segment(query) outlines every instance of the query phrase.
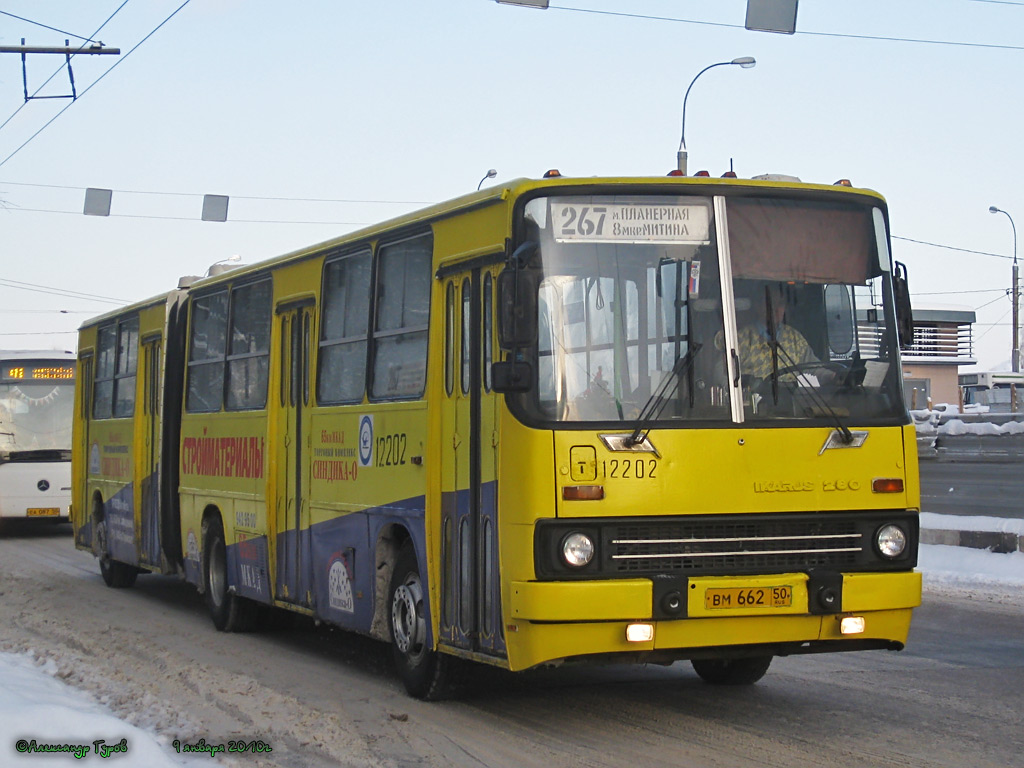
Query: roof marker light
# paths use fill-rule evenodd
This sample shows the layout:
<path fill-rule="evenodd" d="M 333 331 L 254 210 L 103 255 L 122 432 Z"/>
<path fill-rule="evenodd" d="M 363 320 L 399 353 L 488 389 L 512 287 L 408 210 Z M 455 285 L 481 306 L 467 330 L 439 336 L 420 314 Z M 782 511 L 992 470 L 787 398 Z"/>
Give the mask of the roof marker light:
<path fill-rule="evenodd" d="M 840 179 L 833 183 L 834 185 L 852 187 L 853 185 L 849 179 Z"/>
<path fill-rule="evenodd" d="M 709 171 L 705 170 L 701 170 L 694 174 L 695 177 L 710 177 Z"/>
<path fill-rule="evenodd" d="M 736 173 L 733 171 L 726 171 L 722 176 L 722 178 L 738 178 Z"/>
<path fill-rule="evenodd" d="M 544 173 L 543 178 L 547 179 L 548 178 L 558 178 L 562 176 L 562 175 L 558 169 L 550 169 Z"/>
<path fill-rule="evenodd" d="M 681 177 L 686 175 L 680 170 L 678 169 L 673 169 L 666 175 L 672 177 L 677 177 L 675 176 Z"/>

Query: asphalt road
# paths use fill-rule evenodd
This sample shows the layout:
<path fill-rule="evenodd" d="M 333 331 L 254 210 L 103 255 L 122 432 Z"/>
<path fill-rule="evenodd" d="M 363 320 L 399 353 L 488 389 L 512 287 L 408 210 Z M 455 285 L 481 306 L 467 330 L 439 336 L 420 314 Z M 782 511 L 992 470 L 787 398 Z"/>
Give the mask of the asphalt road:
<path fill-rule="evenodd" d="M 1024 462 L 1012 462 L 990 463 L 976 461 L 920 460 L 922 511 L 944 514 L 965 515 L 978 515 L 1006 518 L 1024 518 Z"/>
<path fill-rule="evenodd" d="M 687 665 L 558 669 L 515 675 L 480 668 L 458 700 L 428 704 L 408 699 L 390 669 L 386 645 L 301 621 L 281 622 L 256 634 L 234 635 L 215 632 L 194 588 L 173 578 L 144 576 L 128 591 L 105 588 L 92 556 L 73 550 L 66 530 L 0 538 L 0 650 L 34 650 L 40 658 L 54 660 L 61 678 L 102 698 L 123 717 L 148 725 L 170 740 L 219 742 L 232 738 L 260 739 L 274 747 L 272 753 L 236 757 L 225 764 L 243 766 L 423 766 L 509 768 L 628 765 L 736 768 L 743 766 L 886 766 L 999 768 L 1024 762 L 1024 598 L 978 594 L 968 600 L 929 593 L 917 613 L 906 651 L 779 658 L 759 685 L 743 688 L 713 688 L 702 683 Z"/>

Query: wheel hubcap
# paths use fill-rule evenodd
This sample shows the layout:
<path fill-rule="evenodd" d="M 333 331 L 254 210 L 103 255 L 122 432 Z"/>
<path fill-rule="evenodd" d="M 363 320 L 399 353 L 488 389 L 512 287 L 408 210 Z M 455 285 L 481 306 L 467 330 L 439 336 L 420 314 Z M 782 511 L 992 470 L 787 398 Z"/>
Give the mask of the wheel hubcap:
<path fill-rule="evenodd" d="M 415 657 L 422 653 L 426 631 L 425 621 L 421 612 L 422 592 L 418 577 L 410 575 L 402 585 L 396 590 L 392 607 L 392 624 L 396 646 L 405 655 Z"/>

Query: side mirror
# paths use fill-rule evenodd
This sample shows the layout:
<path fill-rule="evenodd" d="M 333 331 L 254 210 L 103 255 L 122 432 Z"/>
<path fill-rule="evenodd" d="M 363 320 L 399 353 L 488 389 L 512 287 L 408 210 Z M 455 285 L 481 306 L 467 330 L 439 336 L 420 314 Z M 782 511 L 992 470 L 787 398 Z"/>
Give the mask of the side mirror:
<path fill-rule="evenodd" d="M 509 349 L 531 345 L 535 342 L 537 334 L 537 302 L 536 289 L 528 274 L 517 268 L 507 268 L 498 275 L 497 284 L 499 305 L 498 320 L 499 342 L 502 348 Z"/>
<path fill-rule="evenodd" d="M 912 347 L 914 339 L 914 329 L 912 309 L 910 298 L 906 264 L 896 261 L 893 277 L 893 286 L 895 303 L 897 327 L 900 349 L 907 349 Z"/>
<path fill-rule="evenodd" d="M 532 366 L 527 362 L 502 361 L 493 363 L 491 369 L 491 375 L 492 391 L 499 393 L 514 393 L 530 391 L 532 384 Z"/>

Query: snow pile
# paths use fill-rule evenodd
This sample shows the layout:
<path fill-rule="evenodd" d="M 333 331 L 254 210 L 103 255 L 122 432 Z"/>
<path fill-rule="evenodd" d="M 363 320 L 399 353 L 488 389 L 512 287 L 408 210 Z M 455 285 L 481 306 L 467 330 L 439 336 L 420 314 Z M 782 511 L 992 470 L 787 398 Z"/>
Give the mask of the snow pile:
<path fill-rule="evenodd" d="M 1011 533 L 1024 536 L 1024 519 L 1014 518 L 1000 518 L 988 516 L 957 515 L 922 512 L 920 516 L 920 529 Z"/>
<path fill-rule="evenodd" d="M 1024 586 L 1024 551 L 1005 554 L 994 554 L 988 551 L 955 546 L 935 545 L 919 545 L 919 569 L 923 572 L 924 587 L 947 593 L 966 592 L 970 595 L 978 588 L 984 587 L 987 599 L 999 602 L 1015 603 L 1021 601 L 1021 590 Z"/>
<path fill-rule="evenodd" d="M 57 668 L 52 660 L 37 667 L 32 652 L 22 654 L 0 653 L 0 765 L 39 768 L 65 768 L 79 761 L 84 765 L 145 766 L 152 768 L 175 768 L 213 764 L 207 756 L 205 763 L 177 758 L 170 747 L 162 747 L 154 736 L 121 720 L 95 702 L 90 696 L 55 679 Z"/>
<path fill-rule="evenodd" d="M 957 413 L 956 406 L 952 406 L 952 410 L 938 409 L 940 406 L 933 410 L 916 410 L 910 412 L 914 420 L 915 428 L 918 436 L 942 435 L 947 436 L 979 435 L 986 436 L 1016 435 L 1024 434 L 1024 422 L 1016 421 L 1011 421 L 1001 424 L 990 421 L 966 422 L 957 418 L 952 418 L 942 423 L 943 416 L 950 413 Z"/>

